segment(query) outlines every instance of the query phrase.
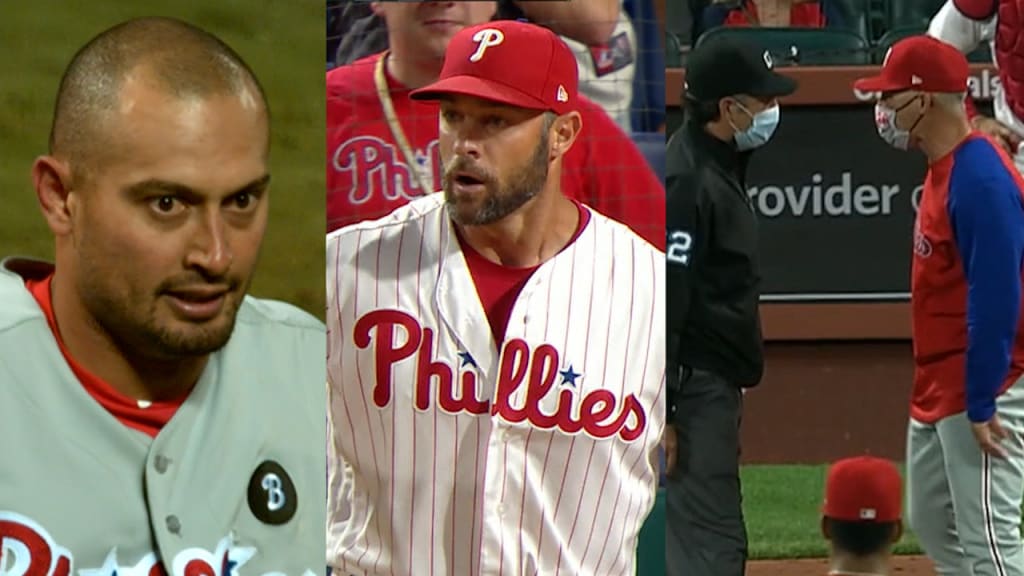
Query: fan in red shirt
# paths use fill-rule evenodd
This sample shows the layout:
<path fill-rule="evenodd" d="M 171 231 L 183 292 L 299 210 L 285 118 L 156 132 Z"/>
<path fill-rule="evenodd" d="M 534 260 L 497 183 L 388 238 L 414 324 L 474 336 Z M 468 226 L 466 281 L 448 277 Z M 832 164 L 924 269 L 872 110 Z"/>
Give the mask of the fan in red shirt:
<path fill-rule="evenodd" d="M 704 31 L 721 26 L 732 27 L 783 27 L 818 28 L 842 26 L 842 18 L 834 3 L 828 0 L 727 0 L 715 2 L 704 8 L 701 14 L 701 24 L 700 29 Z"/>
<path fill-rule="evenodd" d="M 445 49 L 452 36 L 461 28 L 488 21 L 495 11 L 495 2 L 379 3 L 373 9 L 387 21 L 390 50 L 332 70 L 327 75 L 327 231 L 360 221 L 382 217 L 410 200 L 440 189 L 440 162 L 438 152 L 438 103 L 413 101 L 408 93 L 439 78 Z M 662 251 L 665 247 L 664 220 L 664 187 L 634 143 L 598 105 L 579 96 L 583 127 L 578 142 L 566 156 L 562 181 L 562 193 L 626 225 Z"/>

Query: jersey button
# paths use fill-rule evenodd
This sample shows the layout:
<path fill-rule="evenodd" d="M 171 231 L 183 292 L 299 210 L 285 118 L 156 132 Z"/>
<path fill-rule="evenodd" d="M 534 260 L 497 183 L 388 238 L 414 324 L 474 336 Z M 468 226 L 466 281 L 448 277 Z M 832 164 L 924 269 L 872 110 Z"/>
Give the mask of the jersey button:
<path fill-rule="evenodd" d="M 168 468 L 170 463 L 170 459 L 162 455 L 157 455 L 154 460 L 154 466 L 157 472 L 161 474 L 165 473 Z"/>
<path fill-rule="evenodd" d="M 167 528 L 171 533 L 175 534 L 179 534 L 181 526 L 178 518 L 174 515 L 169 515 L 166 519 Z"/>

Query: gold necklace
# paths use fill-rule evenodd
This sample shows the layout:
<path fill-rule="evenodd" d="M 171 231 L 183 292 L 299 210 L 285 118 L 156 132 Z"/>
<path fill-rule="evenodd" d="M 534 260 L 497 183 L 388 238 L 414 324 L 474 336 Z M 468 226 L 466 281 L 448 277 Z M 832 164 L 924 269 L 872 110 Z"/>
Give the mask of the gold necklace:
<path fill-rule="evenodd" d="M 419 195 L 426 195 L 434 191 L 427 186 L 408 141 L 401 126 L 400 121 L 395 112 L 385 74 L 385 61 L 389 55 L 389 51 L 385 51 L 378 60 L 376 64 L 374 78 L 378 97 L 382 107 L 389 129 L 421 191 Z M 433 159 L 428 156 L 427 161 L 427 167 L 433 174 Z"/>

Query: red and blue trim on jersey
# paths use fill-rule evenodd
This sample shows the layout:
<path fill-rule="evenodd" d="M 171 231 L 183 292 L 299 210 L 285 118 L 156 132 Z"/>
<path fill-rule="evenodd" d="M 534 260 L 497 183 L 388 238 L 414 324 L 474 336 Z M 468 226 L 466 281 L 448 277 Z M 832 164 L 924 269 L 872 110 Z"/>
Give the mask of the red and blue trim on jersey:
<path fill-rule="evenodd" d="M 1022 335 L 1022 268 L 1024 264 L 1024 182 L 1008 155 L 992 139 L 974 132 L 947 155 L 931 164 L 922 192 L 915 229 L 912 275 L 912 308 L 915 372 L 910 416 L 923 423 L 931 423 L 964 410 L 972 422 L 988 421 L 995 413 L 997 397 L 1024 372 L 1024 342 Z"/>

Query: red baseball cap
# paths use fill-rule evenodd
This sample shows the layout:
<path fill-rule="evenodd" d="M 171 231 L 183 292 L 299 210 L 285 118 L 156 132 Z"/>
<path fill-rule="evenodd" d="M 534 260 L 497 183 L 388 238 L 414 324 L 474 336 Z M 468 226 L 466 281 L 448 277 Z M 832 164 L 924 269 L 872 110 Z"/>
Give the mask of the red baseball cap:
<path fill-rule="evenodd" d="M 893 45 L 886 54 L 880 74 L 870 77 L 857 80 L 854 84 L 855 89 L 866 92 L 893 92 L 912 89 L 927 92 L 951 93 L 964 92 L 968 87 L 969 66 L 966 57 L 957 49 L 951 45 L 927 35 L 917 35 L 901 40 Z"/>
<path fill-rule="evenodd" d="M 823 515 L 836 520 L 860 522 L 893 522 L 901 519 L 902 511 L 902 483 L 898 470 L 889 460 L 869 456 L 860 456 L 837 461 L 830 468 L 827 476 L 823 509 Z"/>
<path fill-rule="evenodd" d="M 446 50 L 444 65 L 438 81 L 410 93 L 411 98 L 419 100 L 436 100 L 446 95 L 460 94 L 486 99 L 521 108 L 553 111 L 561 115 L 577 108 L 577 94 L 578 72 L 576 58 L 568 46 L 556 35 L 546 28 L 519 21 L 508 20 L 491 22 L 462 29 L 451 40 Z"/>

